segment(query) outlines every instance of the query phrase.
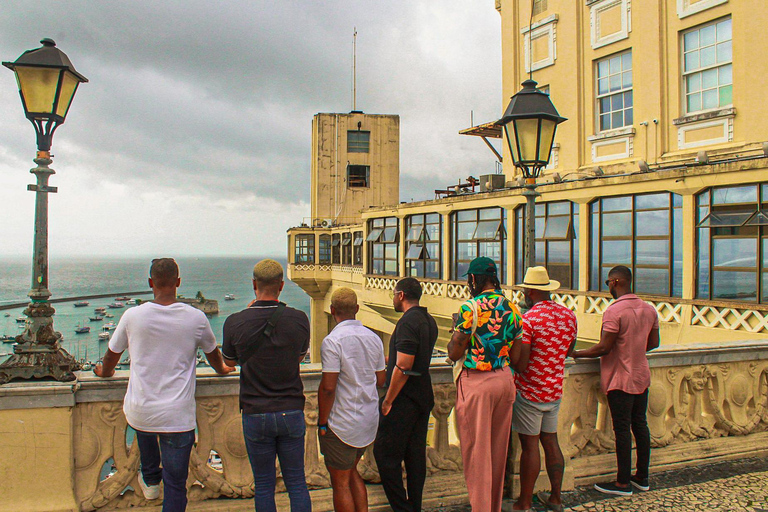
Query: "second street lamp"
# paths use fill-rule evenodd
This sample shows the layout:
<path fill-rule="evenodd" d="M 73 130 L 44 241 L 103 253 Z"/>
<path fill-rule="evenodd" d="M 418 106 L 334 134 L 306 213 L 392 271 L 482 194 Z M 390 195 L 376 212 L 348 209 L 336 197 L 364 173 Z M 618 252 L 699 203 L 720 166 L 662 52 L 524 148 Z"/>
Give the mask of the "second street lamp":
<path fill-rule="evenodd" d="M 56 172 L 48 167 L 52 162 L 49 152 L 54 131 L 64 122 L 72 100 L 79 84 L 88 80 L 74 69 L 66 54 L 57 49 L 54 40 L 43 38 L 41 48 L 24 52 L 16 61 L 2 64 L 15 72 L 25 114 L 36 129 L 38 151 L 34 161 L 38 166 L 30 170 L 37 178 L 35 185 L 29 185 L 28 190 L 36 192 L 33 268 L 32 284 L 29 295 L 31 302 L 25 310 L 27 318 L 24 332 L 17 338 L 13 355 L 0 365 L 0 385 L 14 378 L 24 379 L 52 377 L 61 381 L 75 380 L 73 371 L 79 369 L 77 361 L 61 347 L 61 334 L 53 329 L 53 315 L 55 311 L 49 301 L 51 294 L 48 288 L 48 193 L 55 193 L 57 188 L 48 186 L 49 177 Z"/>
<path fill-rule="evenodd" d="M 538 194 L 536 181 L 542 170 L 549 162 L 557 125 L 567 120 L 558 114 L 548 95 L 537 89 L 537 83 L 530 79 L 522 83 L 523 89 L 513 96 L 503 116 L 496 124 L 502 125 L 514 166 L 519 169 L 526 181 L 524 195 L 527 201 L 526 210 L 526 227 L 524 267 L 535 266 L 535 232 L 534 215 L 535 201 Z"/>

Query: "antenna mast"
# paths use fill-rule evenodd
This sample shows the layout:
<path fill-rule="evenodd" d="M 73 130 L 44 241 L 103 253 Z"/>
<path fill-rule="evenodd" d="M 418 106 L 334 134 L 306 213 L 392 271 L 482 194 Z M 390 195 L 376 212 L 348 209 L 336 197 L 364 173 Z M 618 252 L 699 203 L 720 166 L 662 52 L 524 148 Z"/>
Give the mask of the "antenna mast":
<path fill-rule="evenodd" d="M 356 42 L 357 32 L 355 26 L 353 36 L 353 106 L 352 110 L 354 111 L 358 110 L 356 108 Z"/>

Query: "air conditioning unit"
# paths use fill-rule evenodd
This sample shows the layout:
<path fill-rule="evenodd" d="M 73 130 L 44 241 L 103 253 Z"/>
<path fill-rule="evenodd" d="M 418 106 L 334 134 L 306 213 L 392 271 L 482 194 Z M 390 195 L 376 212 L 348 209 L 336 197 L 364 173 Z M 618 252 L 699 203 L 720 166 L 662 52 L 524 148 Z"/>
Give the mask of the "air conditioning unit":
<path fill-rule="evenodd" d="M 505 176 L 502 174 L 490 174 L 486 175 L 480 175 L 480 192 L 486 192 L 501 189 L 505 187 Z"/>
<path fill-rule="evenodd" d="M 326 218 L 328 219 L 316 219 L 315 222 L 315 227 L 319 227 L 326 228 L 332 227 L 334 223 L 334 219 L 330 218 Z"/>

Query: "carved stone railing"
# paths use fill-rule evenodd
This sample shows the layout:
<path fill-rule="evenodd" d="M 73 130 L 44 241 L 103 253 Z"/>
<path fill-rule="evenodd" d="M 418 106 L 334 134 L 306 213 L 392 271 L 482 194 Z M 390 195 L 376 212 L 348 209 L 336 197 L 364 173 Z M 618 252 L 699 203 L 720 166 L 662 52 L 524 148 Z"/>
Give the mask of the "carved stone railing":
<path fill-rule="evenodd" d="M 121 409 L 129 372 L 123 371 L 105 381 L 84 372 L 76 383 L 12 383 L 0 387 L 0 453 L 13 455 L 0 459 L 0 488 L 7 503 L 27 503 L 18 510 L 48 510 L 52 508 L 87 511 L 134 507 L 157 506 L 159 502 L 147 502 L 138 490 L 139 450 Z M 649 395 L 648 420 L 652 438 L 652 471 L 748 455 L 768 454 L 768 341 L 737 342 L 663 347 L 649 354 L 652 378 Z M 217 377 L 207 368 L 197 372 L 197 441 L 191 456 L 188 497 L 191 503 L 220 498 L 242 499 L 226 503 L 229 510 L 252 510 L 253 479 L 245 448 L 238 402 L 238 376 Z M 595 361 L 568 362 L 558 429 L 561 446 L 567 459 L 565 488 L 602 479 L 615 471 L 614 440 L 606 397 L 600 389 L 599 364 Z M 449 367 L 436 358 L 431 371 L 436 401 L 432 415 L 434 426 L 427 452 L 429 471 L 427 486 L 434 503 L 465 499 L 460 453 L 452 418 L 456 395 Z M 317 389 L 320 377 L 320 365 L 308 365 L 302 372 L 306 397 L 305 413 L 307 429 L 305 452 L 306 473 L 316 510 L 331 510 L 326 489 L 331 483 L 317 445 Z M 358 466 L 366 481 L 378 482 L 377 468 L 369 449 Z M 370 503 L 385 503 L 382 491 L 377 485 L 369 487 Z M 512 466 L 518 469 L 519 447 L 513 435 Z M 55 468 L 55 483 L 39 474 L 43 468 Z M 516 492 L 516 472 L 509 474 L 510 493 Z M 538 484 L 546 486 L 546 476 L 542 473 Z M 285 490 L 278 472 L 278 491 Z"/>

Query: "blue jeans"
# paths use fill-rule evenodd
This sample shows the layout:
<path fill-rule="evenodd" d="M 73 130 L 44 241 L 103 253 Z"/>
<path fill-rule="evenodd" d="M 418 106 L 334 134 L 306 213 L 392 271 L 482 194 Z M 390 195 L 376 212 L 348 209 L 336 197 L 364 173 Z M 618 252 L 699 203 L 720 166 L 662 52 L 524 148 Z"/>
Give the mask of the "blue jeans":
<path fill-rule="evenodd" d="M 311 503 L 305 478 L 304 465 L 304 447 L 306 426 L 303 411 L 297 410 L 258 414 L 242 414 L 245 442 L 254 477 L 254 498 L 256 512 L 277 512 L 274 497 L 276 480 L 275 457 L 278 457 L 285 485 L 288 490 L 292 512 L 311 512 Z"/>
<path fill-rule="evenodd" d="M 177 433 L 157 433 L 145 432 L 136 430 L 136 437 L 140 451 L 141 469 L 144 481 L 148 485 L 158 485 L 161 481 L 164 483 L 163 512 L 183 512 L 186 508 L 187 501 L 186 492 L 186 484 L 191 450 L 195 440 L 195 430 Z"/>

